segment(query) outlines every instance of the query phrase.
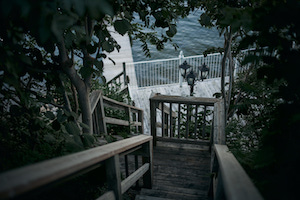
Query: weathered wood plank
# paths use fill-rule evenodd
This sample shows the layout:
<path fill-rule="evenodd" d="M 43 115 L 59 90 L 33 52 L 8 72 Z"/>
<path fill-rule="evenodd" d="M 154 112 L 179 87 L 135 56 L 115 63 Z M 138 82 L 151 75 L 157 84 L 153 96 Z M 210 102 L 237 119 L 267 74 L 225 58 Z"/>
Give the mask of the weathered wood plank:
<path fill-rule="evenodd" d="M 153 178 L 154 174 L 153 173 L 153 140 L 151 140 L 148 142 L 143 144 L 143 150 L 146 154 L 142 156 L 142 163 L 144 164 L 149 163 L 149 170 L 145 173 L 143 177 L 144 187 L 147 188 L 152 188 L 153 184 Z"/>
<path fill-rule="evenodd" d="M 215 144 L 214 147 L 218 161 L 219 166 L 221 175 L 220 173 L 218 176 L 222 176 L 222 180 L 225 194 L 227 199 L 236 200 L 244 199 L 245 200 L 258 200 L 263 199 L 261 195 L 248 176 L 244 170 L 234 156 L 229 150 L 226 145 L 221 145 Z"/>
<path fill-rule="evenodd" d="M 142 111 L 142 109 L 136 107 L 120 102 L 117 101 L 109 98 L 105 96 L 103 96 L 103 101 L 106 102 L 104 103 L 113 107 L 120 108 L 131 108 L 133 110 Z"/>
<path fill-rule="evenodd" d="M 150 98 L 150 114 L 151 134 L 153 137 L 153 145 L 156 146 L 157 130 L 157 113 L 156 111 L 157 103 Z"/>
<path fill-rule="evenodd" d="M 141 199 L 145 196 L 150 197 L 158 198 L 177 199 L 208 199 L 207 194 L 209 183 L 210 178 L 209 173 L 210 157 L 210 153 L 207 151 L 194 150 L 190 150 L 178 148 L 170 148 L 163 146 L 156 146 L 153 151 L 154 153 L 153 157 L 154 171 L 153 185 L 152 190 L 147 190 L 143 188 L 140 195 Z"/>
<path fill-rule="evenodd" d="M 207 145 L 207 147 L 210 143 L 210 141 L 206 140 L 200 140 L 186 139 L 170 138 L 165 138 L 159 137 L 158 136 L 157 141 L 166 142 L 171 142 L 177 144 L 175 143 L 190 144 L 203 145 Z"/>
<path fill-rule="evenodd" d="M 214 113 L 213 132 L 213 143 L 216 144 L 224 144 L 226 143 L 225 126 L 225 113 L 223 100 L 215 103 L 214 108 Z"/>
<path fill-rule="evenodd" d="M 80 171 L 84 170 L 105 160 L 113 156 L 121 153 L 135 147 L 147 142 L 152 141 L 152 137 L 144 135 L 140 135 L 119 141 L 102 146 L 91 149 L 77 153 L 61 157 L 38 163 L 32 165 L 2 173 L 0 176 L 0 198 L 11 198 L 17 195 L 34 189 L 52 182 L 56 181 Z"/>
<path fill-rule="evenodd" d="M 124 120 L 120 119 L 113 118 L 109 117 L 105 117 L 105 122 L 108 124 L 120 125 L 124 126 L 128 126 L 130 125 L 129 121 Z"/>
<path fill-rule="evenodd" d="M 173 118 L 177 117 L 177 113 L 171 110 L 170 107 L 169 107 L 164 104 L 163 103 L 164 106 L 163 107 L 165 108 L 162 109 L 162 104 L 161 106 L 162 103 L 160 103 L 158 107 L 159 110 L 165 110 L 164 111 L 165 113 L 169 115 L 171 114 L 169 113 L 172 113 L 172 117 L 175 117 Z"/>
<path fill-rule="evenodd" d="M 97 200 L 115 200 L 116 199 L 113 191 L 109 191 L 103 194 L 103 195 L 96 199 Z"/>
<path fill-rule="evenodd" d="M 91 112 L 93 113 L 98 102 L 101 94 L 101 91 L 99 90 L 95 90 L 97 91 L 93 91 L 90 96 L 91 108 Z"/>
<path fill-rule="evenodd" d="M 122 194 L 126 192 L 136 181 L 140 178 L 149 170 L 149 165 L 150 167 L 149 163 L 145 163 L 143 166 L 138 169 L 124 180 L 123 180 L 121 184 L 121 188 Z"/>
<path fill-rule="evenodd" d="M 119 156 L 118 154 L 106 160 L 105 159 L 106 175 L 108 182 L 108 189 L 113 191 L 116 199 L 119 200 L 123 199 L 122 198 L 121 182 Z"/>
<path fill-rule="evenodd" d="M 185 104 L 202 105 L 210 106 L 214 106 L 214 102 L 215 103 L 221 100 L 214 98 L 204 98 L 196 97 L 188 96 L 190 97 L 175 96 L 171 96 L 158 94 L 150 98 L 152 99 L 152 100 L 160 102 L 176 103 Z"/>

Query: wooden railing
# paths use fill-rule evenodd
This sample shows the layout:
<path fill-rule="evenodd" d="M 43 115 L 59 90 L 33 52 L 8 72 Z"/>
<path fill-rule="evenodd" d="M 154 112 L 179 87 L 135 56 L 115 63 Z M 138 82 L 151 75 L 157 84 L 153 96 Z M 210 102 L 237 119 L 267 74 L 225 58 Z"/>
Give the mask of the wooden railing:
<path fill-rule="evenodd" d="M 101 93 L 101 91 L 93 91 L 90 97 L 93 123 L 93 133 L 99 135 L 97 134 L 102 134 L 106 135 L 108 134 L 107 129 L 107 124 L 111 124 L 125 126 L 130 127 L 129 131 L 133 131 L 132 127 L 136 127 L 135 128 L 136 133 L 142 134 L 144 133 L 143 126 L 144 125 L 143 120 L 143 110 L 136 107 L 119 102 L 104 96 Z M 105 115 L 104 107 L 115 109 L 121 111 L 125 111 L 128 120 L 121 119 L 109 117 Z"/>
<path fill-rule="evenodd" d="M 154 145 L 156 145 L 156 141 L 158 140 L 162 141 L 169 140 L 173 138 L 179 138 L 184 139 L 191 142 L 196 141 L 210 140 L 210 131 L 206 131 L 206 127 L 210 125 L 206 122 L 213 116 L 207 116 L 210 109 L 208 109 L 213 107 L 215 103 L 221 101 L 213 98 L 182 97 L 180 96 L 170 96 L 155 94 L 150 98 L 150 112 L 151 130 L 151 134 L 154 139 Z M 198 113 L 202 112 L 201 117 Z M 193 139 L 195 140 L 188 140 Z"/>
<path fill-rule="evenodd" d="M 211 172 L 212 176 L 209 191 L 209 195 L 214 199 L 221 199 L 234 200 L 245 199 L 258 200 L 263 199 L 261 195 L 234 156 L 228 149 L 226 144 L 225 127 L 225 123 L 224 104 L 223 100 L 211 98 L 184 97 L 174 96 L 168 96 L 156 94 L 150 98 L 151 126 L 151 133 L 153 137 L 153 144 L 156 145 L 156 141 L 171 141 L 170 138 L 178 138 L 180 129 L 177 128 L 177 132 L 174 137 L 174 124 L 171 120 L 175 117 L 165 116 L 173 112 L 171 107 L 175 104 L 178 104 L 177 115 L 177 127 L 179 127 L 181 122 L 180 120 L 181 116 L 180 109 L 182 104 L 185 104 L 188 109 L 185 114 L 186 115 L 184 125 L 186 126 L 184 134 L 186 142 L 193 144 L 205 141 L 197 139 L 193 141 L 189 139 L 188 134 L 193 133 L 200 134 L 196 131 L 201 132 L 201 127 L 197 128 L 198 111 L 202 111 L 196 107 L 201 105 L 203 113 L 207 113 L 204 111 L 213 107 L 213 116 L 203 116 L 202 121 L 207 117 L 212 117 L 211 132 L 209 137 L 211 148 Z M 189 130 L 189 124 L 194 122 L 194 130 Z M 159 117 L 157 113 L 160 113 L 162 123 L 156 123 Z M 194 113 L 190 112 L 189 107 L 194 106 Z M 161 128 L 162 135 L 158 137 L 157 132 Z M 201 138 L 203 132 L 202 128 L 202 132 L 198 138 Z M 168 104 L 170 106 L 158 106 Z M 170 120 L 166 123 L 165 121 Z M 167 124 L 169 125 L 166 129 Z M 158 124 L 160 125 L 158 129 Z"/>
<path fill-rule="evenodd" d="M 128 87 L 129 79 L 126 73 L 126 66 L 124 62 L 123 65 L 123 71 L 117 75 L 109 81 L 106 83 L 109 88 L 114 87 L 115 83 L 116 85 L 120 85 L 121 89 L 119 92 L 119 93 L 123 93 L 124 92 L 128 93 Z"/>
<path fill-rule="evenodd" d="M 263 199 L 261 195 L 257 189 L 254 185 L 251 180 L 237 160 L 234 156 L 229 150 L 226 144 L 225 128 L 224 101 L 220 101 L 214 104 L 214 122 L 211 141 L 212 146 L 211 151 L 211 172 L 212 176 L 210 185 L 209 194 L 214 199 L 224 199 L 237 200 L 241 199 L 250 200 L 259 200 Z"/>
<path fill-rule="evenodd" d="M 22 198 L 22 196 L 40 189 L 50 185 L 58 181 L 77 176 L 104 165 L 106 169 L 106 178 L 109 191 L 96 200 L 111 199 L 122 199 L 122 194 L 127 191 L 127 190 L 143 176 L 144 187 L 151 188 L 152 186 L 152 136 L 141 135 L 126 139 L 91 149 L 65 156 L 38 163 L 10 171 L 0 174 L 0 199 L 12 199 L 16 197 Z M 126 180 L 121 181 L 119 156 L 133 154 L 136 156 L 142 156 L 143 165 L 125 179 Z"/>

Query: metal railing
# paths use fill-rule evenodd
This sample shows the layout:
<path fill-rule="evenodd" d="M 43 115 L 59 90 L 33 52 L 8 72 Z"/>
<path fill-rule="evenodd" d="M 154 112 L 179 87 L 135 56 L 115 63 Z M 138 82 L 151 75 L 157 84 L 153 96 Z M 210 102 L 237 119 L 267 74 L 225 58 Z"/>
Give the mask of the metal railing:
<path fill-rule="evenodd" d="M 192 66 L 189 70 L 192 70 L 198 74 L 198 77 L 200 74 L 199 67 L 205 63 L 209 68 L 209 73 L 207 78 L 209 79 L 221 77 L 221 61 L 224 54 L 218 53 L 208 54 L 207 56 L 201 55 L 192 56 L 184 57 L 183 53 L 181 52 L 178 58 L 168 59 L 163 59 L 148 61 L 136 62 L 130 63 L 126 63 L 126 68 L 129 67 L 134 68 L 138 87 L 145 87 L 159 85 L 180 83 L 180 81 L 186 81 L 181 79 L 181 72 L 179 69 L 179 65 L 185 61 Z M 241 58 L 243 58 L 249 50 L 242 51 L 241 53 L 234 58 L 234 66 L 235 74 L 242 72 L 247 68 L 245 67 L 241 67 Z M 227 77 L 229 74 L 229 63 L 227 59 L 226 64 L 226 69 L 225 73 Z"/>

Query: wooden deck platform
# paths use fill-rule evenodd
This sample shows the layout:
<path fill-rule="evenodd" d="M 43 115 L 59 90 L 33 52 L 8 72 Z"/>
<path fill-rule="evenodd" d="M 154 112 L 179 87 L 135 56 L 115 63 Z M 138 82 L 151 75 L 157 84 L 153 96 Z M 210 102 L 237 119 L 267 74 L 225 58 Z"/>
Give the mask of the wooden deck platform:
<path fill-rule="evenodd" d="M 123 36 L 119 34 L 115 31 L 113 27 L 110 27 L 109 30 L 114 39 L 116 40 L 121 47 L 120 51 L 119 52 L 116 50 L 106 55 L 109 57 L 115 62 L 115 64 L 110 60 L 106 58 L 105 60 L 104 58 L 104 75 L 107 81 L 109 81 L 110 80 L 123 71 L 123 62 L 130 63 L 134 62 L 133 61 L 132 52 L 129 37 L 127 33 Z"/>
<path fill-rule="evenodd" d="M 142 189 L 139 195 L 136 196 L 136 200 L 168 200 L 172 199 L 181 200 L 204 200 L 208 199 L 208 193 L 210 177 L 210 152 L 206 150 L 199 150 L 198 148 L 190 149 L 179 147 L 168 147 L 163 143 L 158 144 L 158 146 L 154 147 L 153 151 L 154 179 L 152 189 Z"/>
<path fill-rule="evenodd" d="M 135 106 L 144 110 L 144 133 L 150 136 L 150 106 L 149 99 L 152 93 L 159 93 L 163 95 L 187 96 L 191 95 L 190 94 L 190 88 L 185 81 L 181 87 L 177 84 L 172 84 L 155 86 L 139 88 L 137 87 L 132 87 L 129 84 L 129 90 L 131 98 L 135 102 Z M 194 88 L 194 93 L 195 91 L 194 97 L 212 97 L 216 93 L 221 92 L 220 85 L 220 78 L 216 78 L 214 79 L 210 79 L 199 82 L 197 82 Z M 173 111 L 176 112 L 176 108 L 174 107 Z"/>

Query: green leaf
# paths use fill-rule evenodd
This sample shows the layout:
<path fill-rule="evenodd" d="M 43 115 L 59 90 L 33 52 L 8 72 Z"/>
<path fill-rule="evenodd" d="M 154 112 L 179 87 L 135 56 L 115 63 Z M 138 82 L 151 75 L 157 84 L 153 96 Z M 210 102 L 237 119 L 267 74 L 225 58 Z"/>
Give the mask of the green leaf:
<path fill-rule="evenodd" d="M 60 123 L 62 123 L 66 121 L 68 117 L 64 114 L 62 110 L 59 110 L 57 114 L 57 121 Z"/>
<path fill-rule="evenodd" d="M 115 61 L 113 59 L 109 57 L 107 58 L 115 65 L 116 65 Z"/>
<path fill-rule="evenodd" d="M 114 27 L 116 31 L 122 35 L 124 35 L 128 32 L 127 31 L 131 29 L 131 25 L 129 21 L 125 19 L 121 19 L 123 20 L 116 20 L 114 24 Z"/>
<path fill-rule="evenodd" d="M 177 30 L 176 25 L 172 24 L 172 26 L 171 24 L 168 31 L 166 31 L 166 33 L 169 37 L 173 37 L 177 32 Z"/>
<path fill-rule="evenodd" d="M 54 120 L 52 123 L 52 127 L 55 131 L 59 131 L 61 129 L 61 125 L 58 120 Z"/>
<path fill-rule="evenodd" d="M 82 140 L 82 142 L 85 148 L 89 148 L 93 147 L 93 143 L 95 142 L 95 139 L 92 135 L 88 134 L 84 134 L 86 133 L 82 134 L 81 138 Z"/>
<path fill-rule="evenodd" d="M 83 123 L 79 122 L 81 123 L 79 123 L 82 128 L 85 129 L 90 129 L 90 128 L 87 124 Z"/>
<path fill-rule="evenodd" d="M 77 125 L 73 122 L 70 122 L 66 123 L 65 127 L 68 133 L 72 135 L 80 135 L 80 131 L 81 132 Z"/>
<path fill-rule="evenodd" d="M 106 14 L 111 16 L 112 18 L 114 14 L 112 6 L 111 6 L 107 0 L 85 0 L 88 11 L 89 14 L 92 18 L 97 19 L 105 16 Z"/>
<path fill-rule="evenodd" d="M 23 54 L 20 55 L 20 60 L 26 64 L 28 65 L 32 65 L 32 63 L 30 57 L 27 56 Z"/>
<path fill-rule="evenodd" d="M 53 16 L 53 19 L 51 27 L 53 33 L 58 37 L 62 36 L 63 32 L 67 29 L 72 25 L 75 23 L 75 19 L 72 17 L 65 15 L 59 14 L 57 14 Z"/>
<path fill-rule="evenodd" d="M 70 31 L 68 31 L 65 36 L 65 44 L 67 49 L 70 49 L 72 47 L 73 43 L 73 42 L 76 38 L 75 34 Z"/>
<path fill-rule="evenodd" d="M 202 26 L 211 27 L 212 25 L 210 15 L 209 17 L 206 13 L 202 13 L 200 17 L 200 20 L 199 21 Z"/>
<path fill-rule="evenodd" d="M 110 42 L 106 41 L 104 42 L 103 42 L 102 46 L 104 50 L 110 53 L 111 52 L 114 50 L 114 47 Z"/>
<path fill-rule="evenodd" d="M 84 150 L 84 148 L 76 143 L 77 142 L 71 141 L 73 140 L 68 140 L 67 142 L 66 140 L 65 147 L 66 152 L 67 152 L 71 153 L 80 151 Z"/>
<path fill-rule="evenodd" d="M 90 67 L 82 67 L 79 71 L 80 75 L 81 73 L 82 78 L 84 78 L 84 79 L 89 77 L 94 71 L 94 69 Z"/>
<path fill-rule="evenodd" d="M 96 60 L 95 59 L 94 64 L 98 70 L 102 72 L 103 70 L 103 62 L 101 59 L 100 61 Z"/>
<path fill-rule="evenodd" d="M 87 50 L 89 54 L 94 54 L 96 52 L 97 48 L 97 46 L 95 45 L 90 44 L 88 45 L 87 46 Z"/>
<path fill-rule="evenodd" d="M 52 113 L 54 112 L 48 111 L 45 113 L 45 115 L 48 119 L 53 120 L 55 119 L 55 115 Z"/>

